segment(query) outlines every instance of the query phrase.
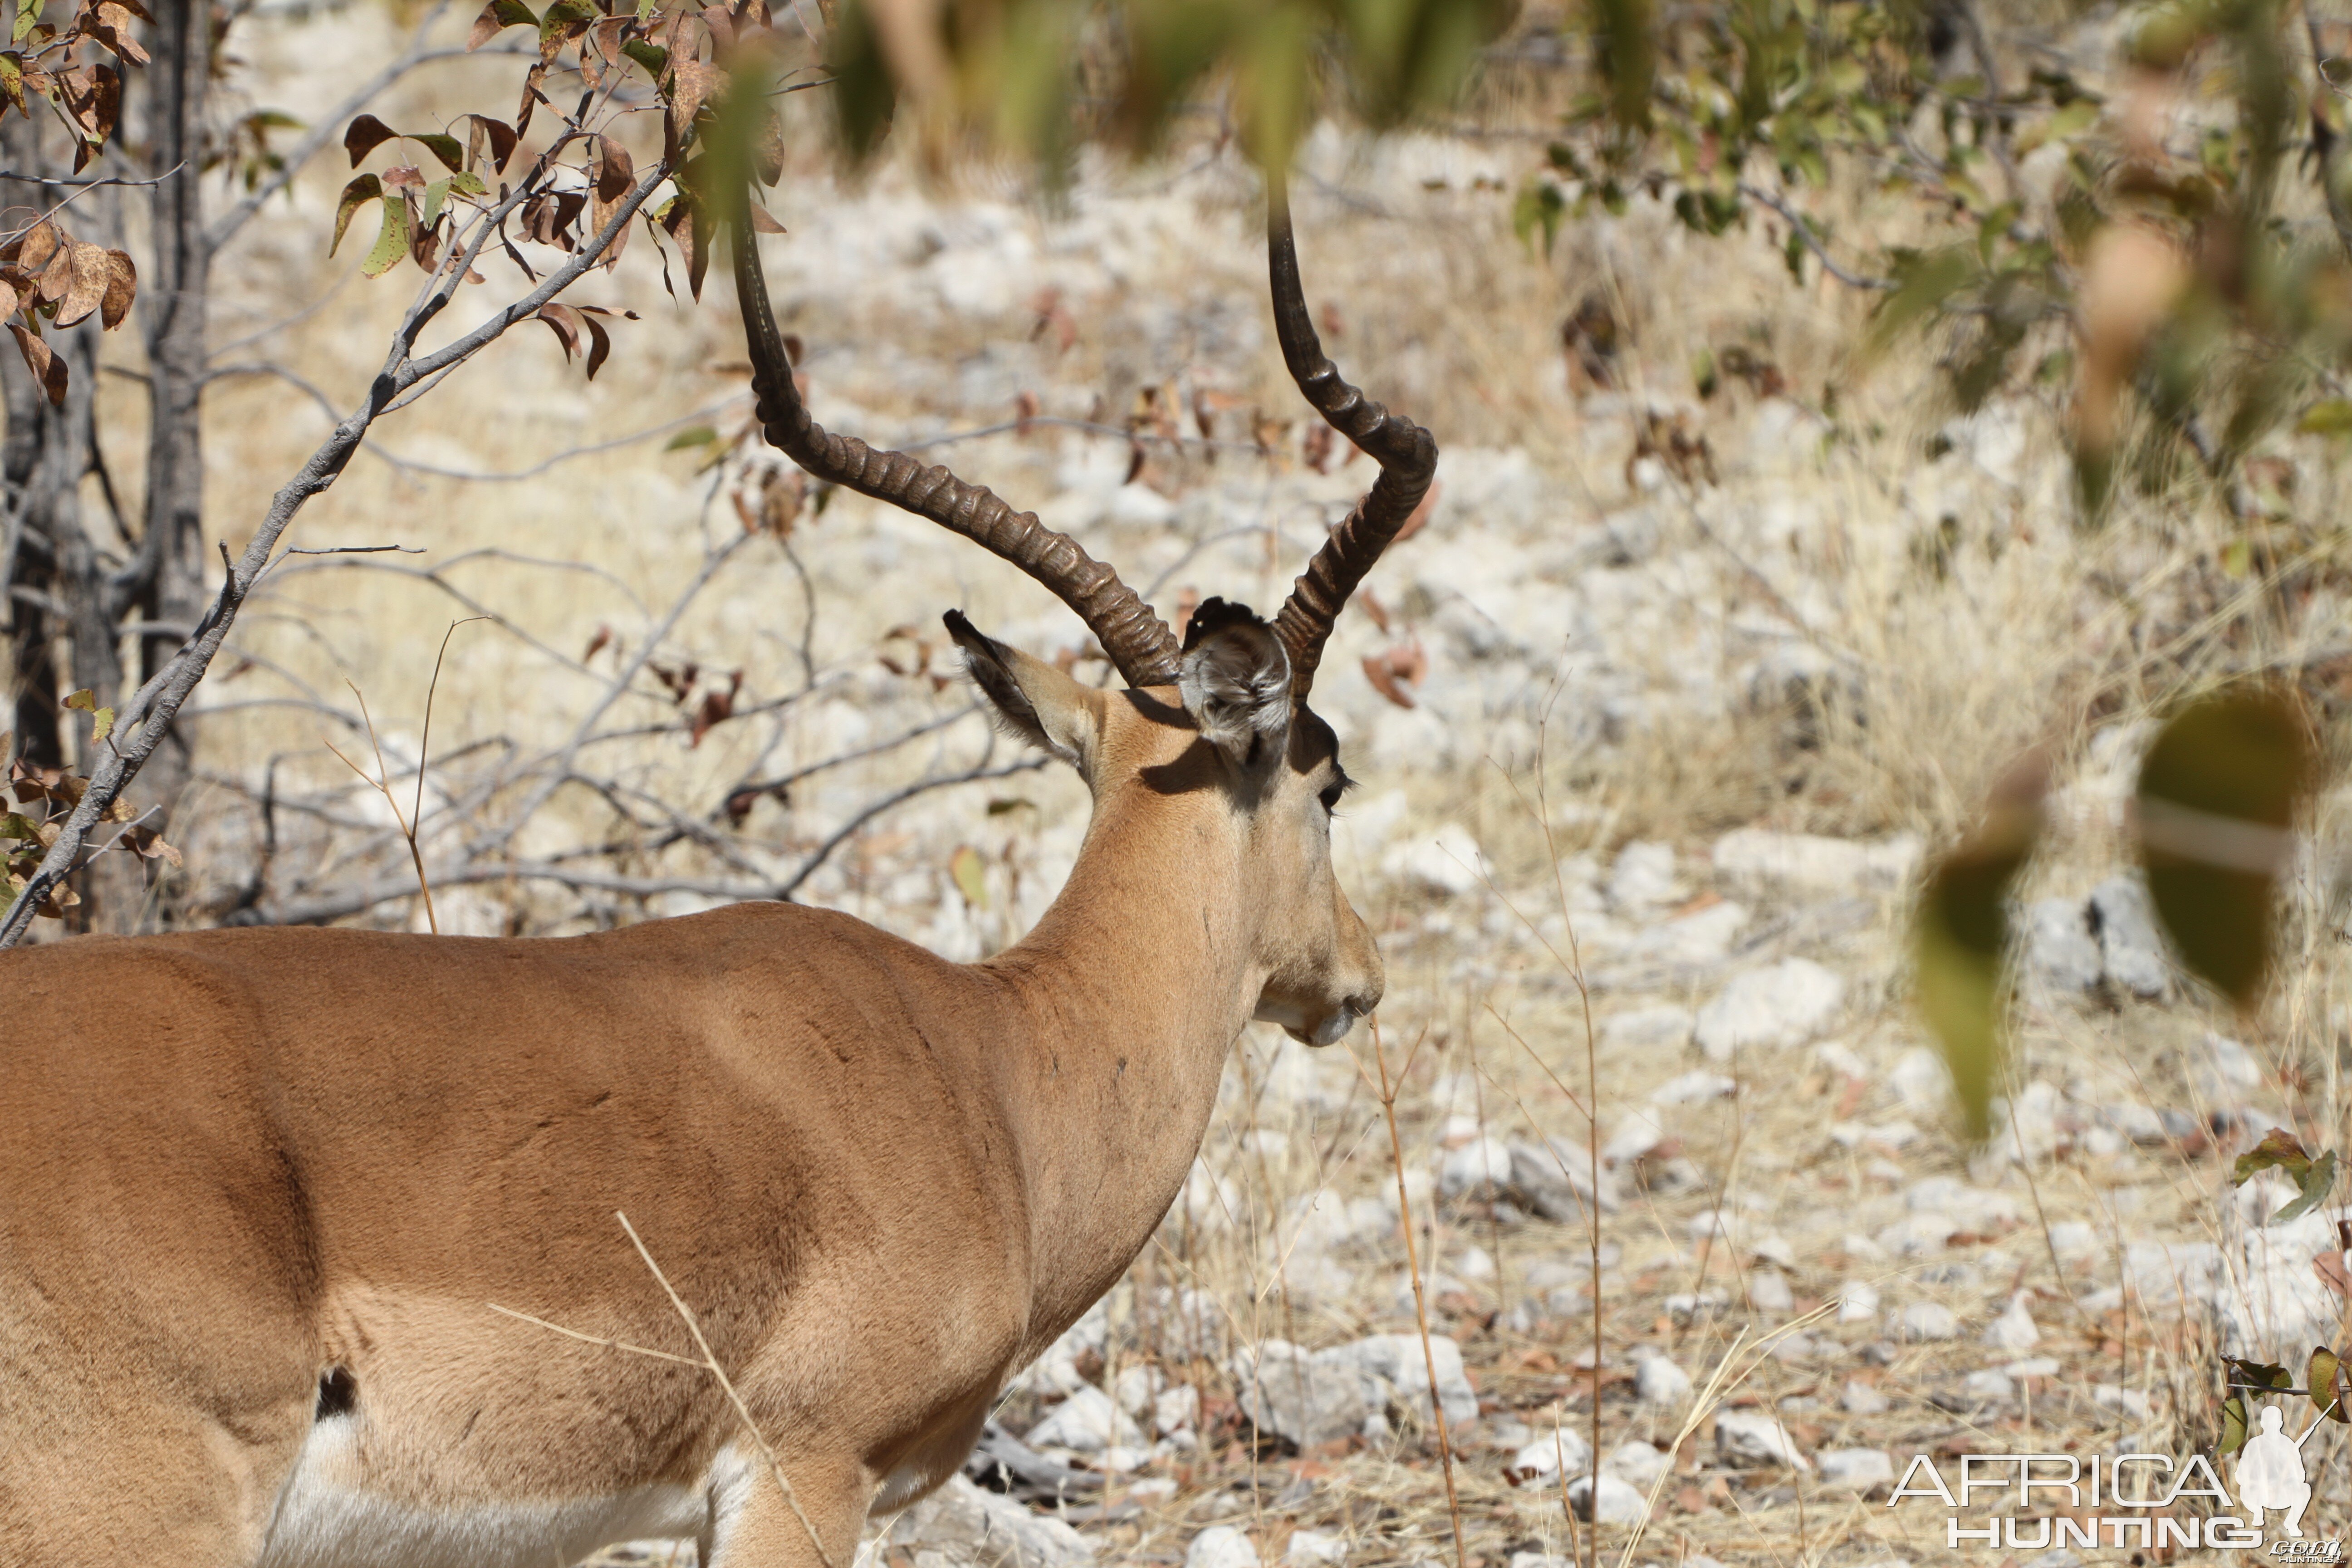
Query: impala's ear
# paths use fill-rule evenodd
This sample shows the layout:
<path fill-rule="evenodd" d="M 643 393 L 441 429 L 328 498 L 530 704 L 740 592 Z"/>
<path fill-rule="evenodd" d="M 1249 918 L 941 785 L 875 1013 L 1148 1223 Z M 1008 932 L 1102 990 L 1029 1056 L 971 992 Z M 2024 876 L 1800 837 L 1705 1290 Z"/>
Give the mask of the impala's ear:
<path fill-rule="evenodd" d="M 1270 626 L 1244 606 L 1211 597 L 1196 609 L 1188 625 L 1179 682 L 1181 701 L 1202 733 L 1237 767 L 1250 768 L 1281 753 L 1292 714 L 1290 664 L 1286 650 Z"/>
<path fill-rule="evenodd" d="M 949 633 L 964 654 L 967 671 L 991 704 L 1001 728 L 1015 737 L 1056 755 L 1085 772 L 1102 722 L 1101 695 L 1049 664 L 980 633 L 961 612 L 950 610 L 943 616 Z"/>

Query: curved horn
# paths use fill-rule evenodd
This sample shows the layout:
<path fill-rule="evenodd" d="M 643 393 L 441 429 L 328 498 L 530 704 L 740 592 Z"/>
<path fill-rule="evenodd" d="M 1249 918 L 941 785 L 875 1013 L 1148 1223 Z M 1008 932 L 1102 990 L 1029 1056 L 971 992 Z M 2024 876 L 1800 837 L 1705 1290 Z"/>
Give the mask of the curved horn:
<path fill-rule="evenodd" d="M 1284 179 L 1275 173 L 1267 180 L 1269 264 L 1274 314 L 1281 350 L 1293 380 L 1327 422 L 1376 459 L 1381 470 L 1372 486 L 1318 551 L 1276 619 L 1276 629 L 1291 658 L 1294 697 L 1302 702 L 1308 693 L 1324 646 L 1347 599 L 1421 503 L 1431 486 L 1437 457 L 1436 444 L 1427 430 L 1368 398 L 1344 380 L 1322 349 L 1303 296 Z"/>
<path fill-rule="evenodd" d="M 828 433 L 809 416 L 794 386 L 792 367 L 773 316 L 755 240 L 748 222 L 749 185 L 741 193 L 733 241 L 735 278 L 751 363 L 759 416 L 767 440 L 816 477 L 920 515 L 989 549 L 1050 589 L 1083 619 L 1130 686 L 1174 685 L 1181 653 L 1170 629 L 1113 571 L 1065 535 L 1044 526 L 1034 512 L 1018 512 L 988 489 L 964 482 L 943 466 L 924 467 L 904 453 L 875 448 L 855 437 Z"/>

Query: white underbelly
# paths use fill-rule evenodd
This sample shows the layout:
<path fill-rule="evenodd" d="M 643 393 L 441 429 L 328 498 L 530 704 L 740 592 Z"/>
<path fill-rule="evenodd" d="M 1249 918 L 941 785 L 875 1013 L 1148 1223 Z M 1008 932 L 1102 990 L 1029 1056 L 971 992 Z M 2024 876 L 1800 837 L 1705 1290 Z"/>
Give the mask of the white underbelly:
<path fill-rule="evenodd" d="M 356 1463 L 347 1421 L 329 1420 L 314 1424 L 274 1510 L 257 1568 L 567 1568 L 600 1547 L 619 1542 L 650 1538 L 692 1538 L 703 1533 L 709 1521 L 708 1494 L 703 1488 L 672 1484 L 641 1488 L 605 1496 L 473 1503 L 452 1507 L 427 1507 L 373 1487 Z"/>

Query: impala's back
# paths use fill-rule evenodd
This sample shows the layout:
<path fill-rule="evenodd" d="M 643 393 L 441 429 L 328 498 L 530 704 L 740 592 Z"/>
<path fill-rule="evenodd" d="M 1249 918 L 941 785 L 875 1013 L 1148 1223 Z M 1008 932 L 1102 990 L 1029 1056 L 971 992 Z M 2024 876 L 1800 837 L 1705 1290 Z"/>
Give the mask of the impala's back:
<path fill-rule="evenodd" d="M 614 1216 L 624 1211 L 697 1315 L 716 1356 L 779 1410 L 837 1413 L 850 1386 L 878 1433 L 928 1415 L 943 1394 L 891 1375 L 903 1356 L 993 1380 L 1024 1332 L 1023 1200 L 1012 1173 L 984 1152 L 1005 1139 L 987 1075 L 940 1046 L 987 1031 L 995 993 L 977 977 L 838 915 L 769 904 L 573 940 L 475 941 L 306 930 L 76 942 L 0 957 L 13 1006 L 0 1041 L 0 1563 L 121 1562 L 131 1551 L 180 1550 L 174 1563 L 252 1562 L 268 1530 L 271 1562 L 545 1562 L 627 1535 L 703 1533 L 709 1471 L 735 1426 L 721 1390 L 699 1368 L 565 1338 L 493 1307 L 692 1358 L 698 1351 Z M 132 1478 L 147 1521 L 136 1541 L 33 1540 L 28 1521 L 90 1519 L 91 1487 Z M 933 1196 L 937 1232 L 853 1219 L 907 1185 Z M 247 1549 L 225 1559 L 208 1545 L 221 1498 L 236 1497 Z M 931 1281 L 921 1300 L 887 1288 L 892 1277 Z M 855 1258 L 813 1256 L 848 1233 Z"/>

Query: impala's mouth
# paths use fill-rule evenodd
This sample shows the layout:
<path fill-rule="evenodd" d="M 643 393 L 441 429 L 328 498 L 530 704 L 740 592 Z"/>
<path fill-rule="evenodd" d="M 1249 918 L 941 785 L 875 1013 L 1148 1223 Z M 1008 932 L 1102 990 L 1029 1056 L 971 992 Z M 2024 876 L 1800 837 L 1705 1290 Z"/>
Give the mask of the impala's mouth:
<path fill-rule="evenodd" d="M 1310 1022 L 1303 1010 L 1292 1005 L 1263 1005 L 1255 1016 L 1259 1021 L 1276 1023 L 1291 1038 L 1312 1048 L 1335 1045 L 1348 1035 L 1360 1016 L 1350 1004 L 1343 1004 Z"/>

